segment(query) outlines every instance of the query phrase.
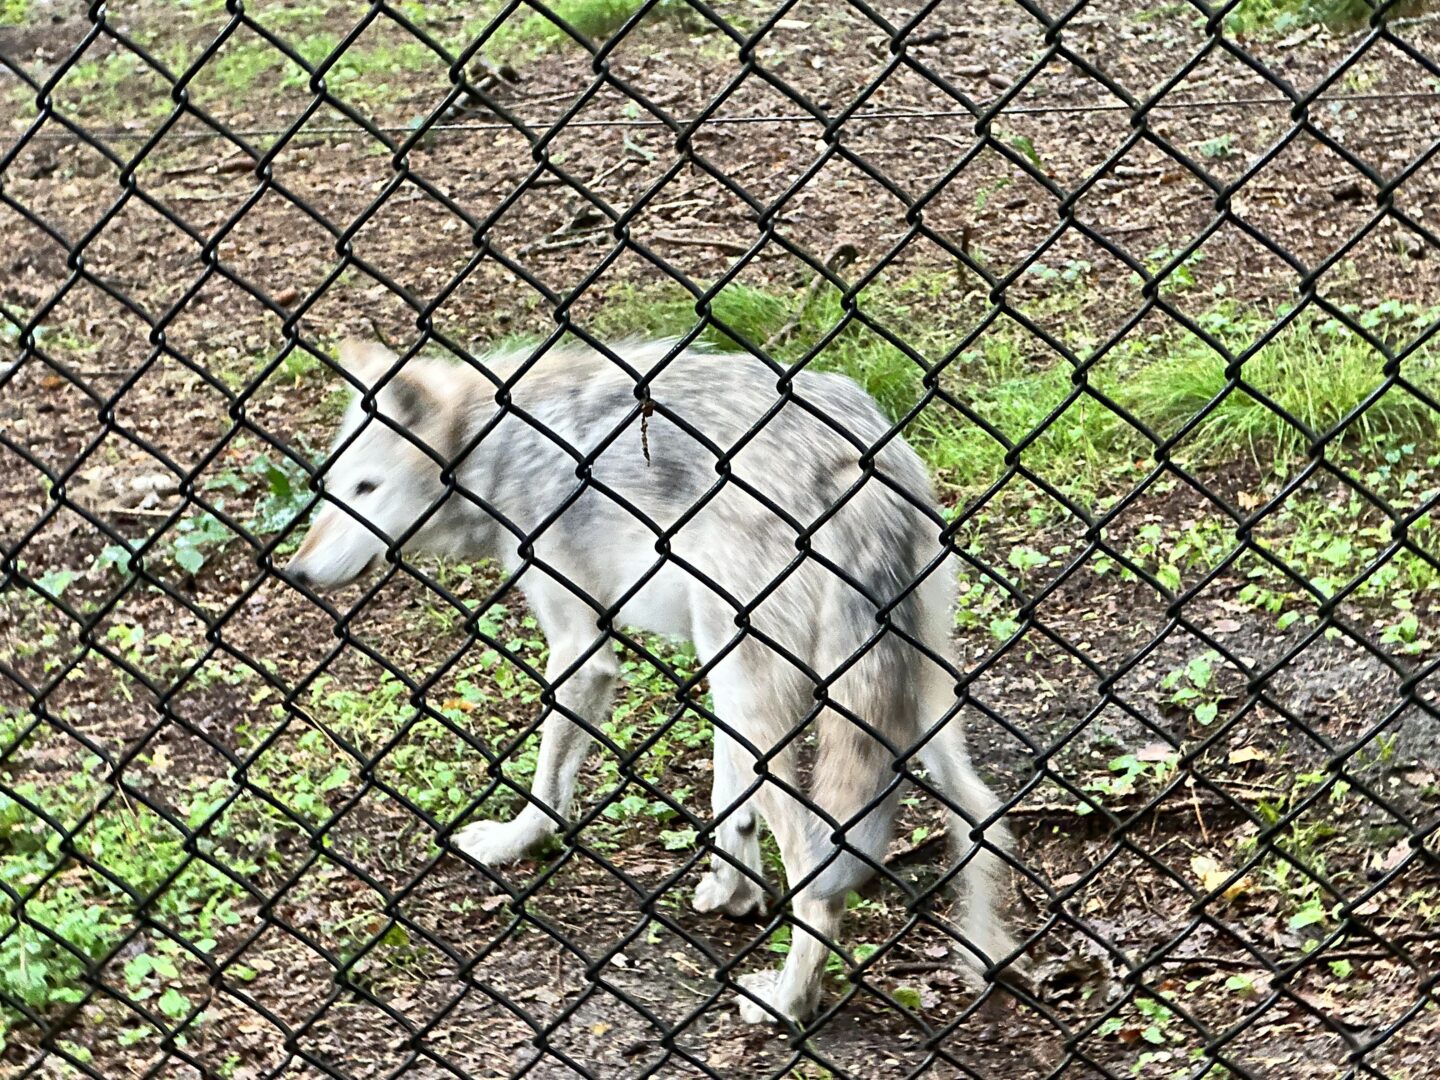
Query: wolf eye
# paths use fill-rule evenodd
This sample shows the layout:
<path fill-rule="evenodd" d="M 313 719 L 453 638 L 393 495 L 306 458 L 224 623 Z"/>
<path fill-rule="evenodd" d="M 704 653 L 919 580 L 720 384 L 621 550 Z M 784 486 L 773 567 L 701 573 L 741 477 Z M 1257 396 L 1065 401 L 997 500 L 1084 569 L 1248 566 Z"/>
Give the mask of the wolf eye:
<path fill-rule="evenodd" d="M 362 496 L 374 491 L 378 486 L 377 482 L 369 480 L 362 480 L 356 484 L 353 493 L 356 496 Z"/>

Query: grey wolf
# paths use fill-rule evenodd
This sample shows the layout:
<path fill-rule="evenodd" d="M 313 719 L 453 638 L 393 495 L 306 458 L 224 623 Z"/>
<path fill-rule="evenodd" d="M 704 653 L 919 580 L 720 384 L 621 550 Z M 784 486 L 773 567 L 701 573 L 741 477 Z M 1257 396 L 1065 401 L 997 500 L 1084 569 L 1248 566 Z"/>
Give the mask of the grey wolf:
<path fill-rule="evenodd" d="M 962 866 L 960 932 L 978 972 L 1010 960 L 1014 946 L 996 907 L 1008 838 L 996 798 L 972 768 L 957 710 L 950 640 L 955 581 L 927 471 L 861 388 L 840 375 L 800 372 L 786 381 L 753 356 L 680 349 L 674 342 L 628 342 L 606 347 L 632 371 L 588 346 L 553 346 L 530 367 L 531 349 L 483 356 L 480 367 L 397 355 L 378 345 L 351 340 L 340 346 L 340 365 L 363 387 L 345 413 L 324 482 L 326 500 L 287 570 L 293 581 L 311 590 L 341 586 L 402 551 L 497 559 L 518 581 L 549 643 L 545 678 L 554 692 L 528 802 L 513 820 L 471 823 L 452 837 L 457 850 L 492 869 L 520 860 L 564 827 L 591 734 L 610 708 L 619 669 L 610 628 L 627 626 L 691 641 L 708 669 L 715 713 L 712 864 L 694 892 L 695 909 L 741 917 L 763 911 L 766 897 L 758 829 L 765 822 L 782 855 L 795 922 L 783 970 L 738 978 L 742 1018 L 805 1020 L 818 1006 L 825 960 L 839 935 L 846 894 L 883 863 L 904 778 L 898 769 L 921 767 L 950 808 Z M 639 407 L 636 378 L 650 374 L 650 407 Z"/>

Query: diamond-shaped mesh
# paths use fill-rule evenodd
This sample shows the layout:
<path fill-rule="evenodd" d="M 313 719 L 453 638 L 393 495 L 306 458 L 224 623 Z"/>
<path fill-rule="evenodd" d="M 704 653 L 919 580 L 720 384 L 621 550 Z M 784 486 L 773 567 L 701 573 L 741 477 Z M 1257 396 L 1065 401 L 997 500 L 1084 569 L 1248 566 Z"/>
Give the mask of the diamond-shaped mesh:
<path fill-rule="evenodd" d="M 1440 259 L 1440 11 L 1424 0 L 895 4 L 676 0 L 343 3 L 0 0 L 0 478 L 0 1060 L 6 1075 L 113 1077 L 1430 1077 L 1437 1042 L 1436 641 Z M 327 443 L 351 393 L 367 430 L 399 429 L 394 462 L 419 457 L 440 485 L 396 535 L 361 520 Z M 485 390 L 449 454 L 382 404 L 421 352 L 445 356 Z M 945 711 L 902 739 L 846 696 L 872 654 L 939 666 Z M 768 615 L 816 575 L 866 602 L 847 656 L 818 671 Z M 284 569 L 319 509 L 383 538 L 369 573 L 334 593 Z M 573 376 L 562 414 L 527 404 L 577 344 L 599 352 L 594 385 L 623 376 L 624 404 L 584 446 L 562 434 L 600 391 Z M 664 490 L 662 433 L 688 438 L 709 479 L 699 497 L 661 517 L 605 471 L 617 453 Z M 760 372 L 765 405 L 717 442 L 726 390 L 666 391 L 695 348 Z M 597 504 L 634 522 L 653 549 L 617 596 L 589 596 L 575 566 L 637 556 L 564 521 Z M 694 647 L 625 621 L 645 591 L 731 605 Z M 411 555 L 428 522 L 457 505 L 505 538 L 500 560 Z M 861 803 L 815 805 L 835 738 L 884 759 Z M 781 669 L 805 702 L 768 741 L 753 734 L 768 694 L 736 695 L 729 671 Z M 546 761 L 567 721 L 595 740 L 571 806 L 545 801 Z M 503 439 L 534 512 L 513 521 L 465 469 Z M 820 996 L 787 1016 L 754 978 L 814 945 Z M 476 858 L 476 825 L 522 816 L 554 836 L 509 860 Z M 930 581 L 954 575 L 959 598 L 938 651 L 905 614 Z M 876 402 L 884 423 L 862 431 L 809 381 L 820 370 L 850 375 Z M 779 531 L 789 554 L 736 600 L 719 568 L 760 546 Z M 993 862 L 1004 870 L 996 924 L 951 889 Z M 826 528 L 864 510 L 884 586 Z M 702 900 L 711 863 L 761 903 L 725 918 Z M 903 439 L 927 465 L 937 500 L 916 496 L 889 468 Z M 831 489 L 775 494 L 837 445 L 847 448 Z M 335 357 L 346 335 L 393 349 L 369 379 Z M 557 595 L 590 626 L 567 652 L 537 597 Z M 743 503 L 722 551 L 696 549 L 697 524 Z M 768 431 L 802 432 L 761 469 L 739 464 Z M 800 619 L 818 641 L 854 615 L 818 602 Z M 896 519 L 922 519 L 933 551 L 909 560 Z M 598 670 L 620 690 L 602 709 L 582 704 Z M 894 838 L 863 839 L 889 807 L 899 811 Z M 666 341 L 640 367 L 630 337 Z M 806 835 L 828 855 L 797 865 Z"/>

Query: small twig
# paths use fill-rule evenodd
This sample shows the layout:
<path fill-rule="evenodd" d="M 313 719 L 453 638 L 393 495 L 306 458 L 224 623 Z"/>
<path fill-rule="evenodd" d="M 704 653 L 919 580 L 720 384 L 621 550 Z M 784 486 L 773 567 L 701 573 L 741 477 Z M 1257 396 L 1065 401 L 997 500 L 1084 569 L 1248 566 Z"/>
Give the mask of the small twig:
<path fill-rule="evenodd" d="M 953 33 L 949 28 L 935 30 L 903 39 L 903 43 L 907 48 L 924 46 L 941 43 L 949 40 Z"/>
<path fill-rule="evenodd" d="M 366 319 L 377 341 L 385 348 L 393 352 L 394 350 L 390 341 L 378 323 L 372 315 L 367 314 Z"/>
<path fill-rule="evenodd" d="M 1255 969 L 1272 970 L 1265 964 L 1253 958 L 1240 958 L 1204 955 L 1167 958 L 1182 967 L 1194 967 L 1199 966 L 1220 967 L 1243 970 Z"/>
<path fill-rule="evenodd" d="M 1251 781 L 1234 781 L 1221 778 L 1207 781 L 1212 785 L 1223 789 L 1240 799 L 1254 799 L 1283 797 L 1289 794 L 1287 790 L 1271 785 L 1266 785 Z"/>
<path fill-rule="evenodd" d="M 1038 817 L 1063 816 L 1073 818 L 1097 818 L 1097 813 L 1081 814 L 1079 804 L 1051 803 L 1023 804 L 1007 811 L 1007 816 L 1026 817 Z M 1137 798 L 1107 805 L 1102 808 L 1117 816 L 1129 815 L 1145 807 L 1142 800 Z M 1188 811 L 1189 807 L 1184 804 L 1168 802 L 1147 808 L 1147 813 L 1154 816 Z M 1229 802 L 1217 798 L 1201 800 L 1200 806 L 1215 812 L 1235 812 L 1235 808 Z"/>
<path fill-rule="evenodd" d="M 945 843 L 948 837 L 948 832 L 946 828 L 940 828 L 930 833 L 918 843 L 887 857 L 885 861 L 886 867 L 914 861 L 926 855 L 936 846 Z"/>
<path fill-rule="evenodd" d="M 567 186 L 570 182 L 558 176 L 543 175 L 530 180 L 524 180 L 512 172 L 495 177 L 495 184 L 506 184 L 523 183 L 524 189 L 531 190 Z"/>
<path fill-rule="evenodd" d="M 1385 25 L 1388 30 L 1394 30 L 1427 23 L 1434 21 L 1440 21 L 1440 12 L 1430 12 L 1403 18 L 1387 20 Z"/>
<path fill-rule="evenodd" d="M 732 179 L 750 171 L 762 163 L 762 158 L 756 158 L 727 170 L 727 175 Z M 785 171 L 786 167 L 782 166 L 771 174 L 773 176 Z"/>
<path fill-rule="evenodd" d="M 656 212 L 675 209 L 713 205 L 714 200 L 710 198 L 685 198 L 666 203 L 649 204 L 646 209 L 651 212 Z"/>
<path fill-rule="evenodd" d="M 1152 231 L 1160 226 L 1156 224 L 1137 223 L 1128 225 L 1108 226 L 1104 230 L 1107 235 L 1114 235 L 1118 236 L 1142 233 Z"/>
<path fill-rule="evenodd" d="M 717 238 L 694 237 L 666 232 L 657 232 L 652 234 L 653 239 L 677 245 L 714 248 L 728 254 L 739 256 L 748 254 L 753 246 Z"/>
<path fill-rule="evenodd" d="M 162 197 L 171 201 L 207 203 L 227 201 L 241 201 L 245 196 L 238 192 L 221 192 L 219 193 L 166 193 Z"/>
<path fill-rule="evenodd" d="M 161 175 L 166 179 L 211 172 L 222 174 L 249 171 L 255 167 L 255 159 L 245 154 L 239 154 L 218 163 L 211 162 L 165 170 Z"/>
<path fill-rule="evenodd" d="M 507 99 L 507 104 L 544 104 L 559 101 L 571 101 L 576 97 L 576 93 L 573 89 L 530 95 L 517 94 Z"/>
<path fill-rule="evenodd" d="M 803 316 L 824 283 L 829 281 L 828 275 L 837 274 L 856 260 L 860 252 L 853 244 L 842 242 L 834 247 L 824 263 L 824 271 L 817 271 L 808 285 L 798 305 L 790 317 L 763 345 L 763 350 L 767 352 L 774 347 L 784 343 L 798 327 Z"/>
<path fill-rule="evenodd" d="M 1197 788 L 1191 785 L 1191 799 L 1203 843 L 1208 848 L 1211 843 L 1205 823 L 1205 819 L 1199 801 Z"/>
<path fill-rule="evenodd" d="M 516 254 L 520 256 L 526 255 L 536 252 L 553 251 L 582 245 L 591 241 L 611 227 L 609 222 L 605 224 L 585 229 L 562 239 L 537 241 L 517 249 Z"/>
<path fill-rule="evenodd" d="M 966 153 L 970 152 L 974 147 L 976 140 L 970 140 L 968 143 L 953 136 L 941 133 L 932 133 L 929 137 L 934 140 L 940 141 L 956 149 Z"/>
<path fill-rule="evenodd" d="M 593 178 L 586 182 L 586 186 L 592 188 L 596 187 L 615 173 L 630 163 L 643 163 L 643 159 L 627 150 L 618 161 Z"/>
<path fill-rule="evenodd" d="M 1394 950 L 1369 949 L 1325 951 L 1321 956 L 1326 962 L 1343 960 L 1352 961 L 1388 960 L 1397 961 L 1403 961 L 1404 957 Z"/>
<path fill-rule="evenodd" d="M 160 508 L 127 507 L 113 504 L 95 507 L 93 512 L 100 515 L 129 516 L 159 518 L 167 518 L 173 516 L 173 510 Z"/>
<path fill-rule="evenodd" d="M 891 975 L 920 974 L 945 970 L 952 970 L 955 966 L 952 962 L 940 961 L 908 961 L 887 965 L 880 970 L 880 974 Z"/>

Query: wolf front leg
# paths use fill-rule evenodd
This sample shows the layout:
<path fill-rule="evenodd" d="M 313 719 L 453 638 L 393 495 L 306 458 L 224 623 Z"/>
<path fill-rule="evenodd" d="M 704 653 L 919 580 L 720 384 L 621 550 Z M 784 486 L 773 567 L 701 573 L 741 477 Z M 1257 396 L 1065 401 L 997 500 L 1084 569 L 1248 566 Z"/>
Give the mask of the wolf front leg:
<path fill-rule="evenodd" d="M 564 629 L 550 636 L 551 654 L 544 674 L 553 691 L 556 703 L 544 720 L 534 782 L 523 810 L 510 822 L 484 821 L 473 823 L 455 834 L 453 845 L 473 859 L 492 868 L 507 865 L 527 856 L 559 831 L 571 807 L 577 775 L 593 740 L 588 729 L 571 719 L 572 715 L 597 729 L 612 706 L 619 666 L 608 642 L 595 646 L 595 638 Z"/>

